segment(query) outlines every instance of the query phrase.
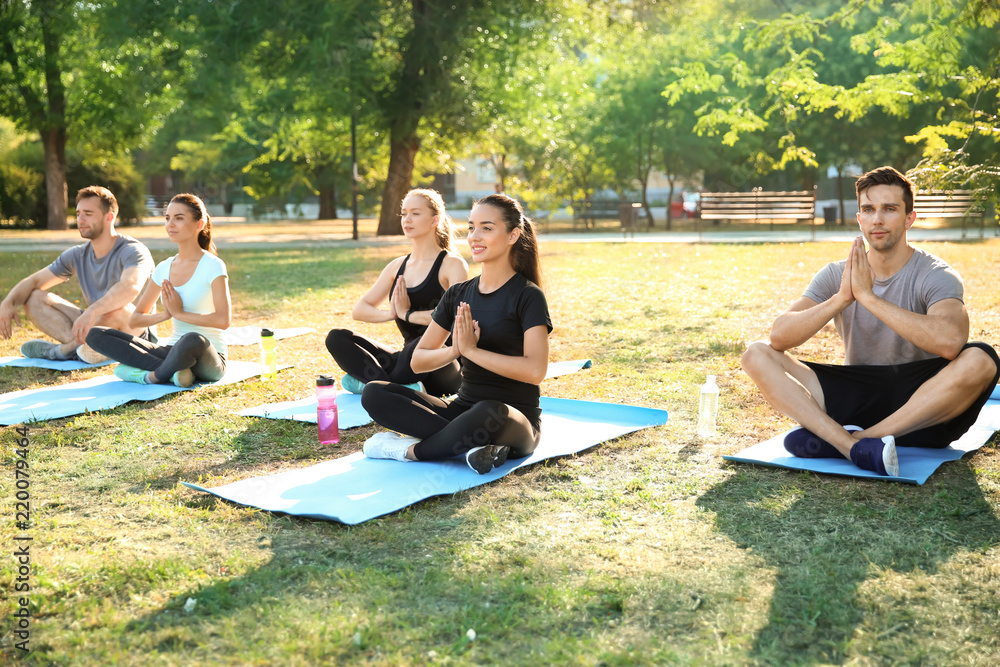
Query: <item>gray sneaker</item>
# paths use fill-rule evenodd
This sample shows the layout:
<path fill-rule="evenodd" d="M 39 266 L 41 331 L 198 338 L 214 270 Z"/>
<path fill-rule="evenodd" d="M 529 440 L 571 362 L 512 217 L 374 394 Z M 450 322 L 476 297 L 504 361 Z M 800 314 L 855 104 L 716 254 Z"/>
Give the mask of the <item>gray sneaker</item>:
<path fill-rule="evenodd" d="M 65 356 L 60 352 L 61 344 L 55 343 L 40 339 L 35 339 L 24 342 L 21 346 L 20 351 L 21 355 L 26 358 L 45 359 L 57 361 L 66 360 L 74 358 Z"/>

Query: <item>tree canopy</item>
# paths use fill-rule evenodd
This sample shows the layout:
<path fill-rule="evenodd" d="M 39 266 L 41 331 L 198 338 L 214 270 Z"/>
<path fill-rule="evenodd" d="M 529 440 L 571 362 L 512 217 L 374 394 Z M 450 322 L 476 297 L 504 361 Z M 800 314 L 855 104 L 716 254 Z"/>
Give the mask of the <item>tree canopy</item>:
<path fill-rule="evenodd" d="M 989 0 L 925 0 L 915 3 L 856 0 L 809 3 L 790 0 L 706 1 L 476 0 L 454 4 L 431 0 L 306 0 L 277 7 L 249 0 L 156 2 L 107 0 L 90 3 L 3 0 L 0 4 L 0 114 L 36 138 L 43 152 L 48 225 L 65 225 L 67 144 L 91 160 L 137 156 L 146 173 L 171 171 L 226 204 L 234 182 L 256 201 L 319 197 L 321 217 L 333 217 L 350 184 L 350 121 L 356 120 L 366 207 L 380 209 L 379 234 L 399 233 L 398 204 L 407 189 L 455 168 L 460 158 L 478 156 L 493 163 L 500 186 L 540 209 L 602 192 L 637 193 L 647 205 L 646 186 L 654 169 L 669 178 L 700 176 L 711 188 L 746 189 L 768 174 L 809 186 L 821 169 L 892 163 L 907 169 L 926 187 L 967 188 L 994 200 L 1000 176 L 1000 30 L 1000 8 Z M 36 183 L 20 149 L 7 152 L 9 178 Z"/>

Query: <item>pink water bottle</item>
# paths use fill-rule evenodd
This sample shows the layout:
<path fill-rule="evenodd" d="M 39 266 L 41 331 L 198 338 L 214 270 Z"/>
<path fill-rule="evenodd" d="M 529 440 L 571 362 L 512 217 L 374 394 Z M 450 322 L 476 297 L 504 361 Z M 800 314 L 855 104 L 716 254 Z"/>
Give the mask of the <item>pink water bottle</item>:
<path fill-rule="evenodd" d="M 319 375 L 316 384 L 316 392 L 318 405 L 317 410 L 317 419 L 319 440 L 321 444 L 335 444 L 339 442 L 338 411 L 336 400 L 337 389 L 333 377 L 326 375 Z"/>

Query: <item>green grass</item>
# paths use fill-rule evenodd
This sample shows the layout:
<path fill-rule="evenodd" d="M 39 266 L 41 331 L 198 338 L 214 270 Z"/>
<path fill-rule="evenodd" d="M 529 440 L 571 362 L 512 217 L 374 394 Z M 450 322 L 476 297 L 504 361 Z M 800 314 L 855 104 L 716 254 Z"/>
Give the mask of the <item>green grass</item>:
<path fill-rule="evenodd" d="M 738 365 L 745 343 L 764 336 L 775 315 L 800 294 L 816 267 L 847 252 L 834 244 L 704 246 L 543 244 L 546 290 L 553 317 L 552 360 L 592 357 L 593 369 L 545 382 L 545 395 L 662 407 L 670 411 L 670 423 L 601 445 L 581 455 L 541 464 L 470 491 L 428 501 L 355 527 L 268 514 L 222 502 L 178 485 L 180 480 L 216 485 L 315 463 L 356 451 L 374 426 L 344 431 L 340 445 L 319 445 L 312 425 L 233 416 L 243 406 L 307 396 L 317 373 L 336 371 L 322 344 L 326 329 L 345 325 L 392 344 L 392 329 L 348 322 L 350 306 L 400 247 L 227 252 L 237 325 L 314 326 L 318 333 L 279 342 L 279 361 L 296 364 L 272 384 L 251 381 L 31 426 L 32 650 L 27 664 L 222 665 L 320 664 L 579 665 L 692 664 L 996 664 L 1000 659 L 1000 465 L 995 439 L 978 453 L 945 465 L 921 487 L 820 476 L 725 463 L 720 459 L 783 429 L 790 423 L 766 406 Z M 925 244 L 964 274 L 974 339 L 1000 340 L 1000 240 L 982 243 Z M 710 372 L 722 387 L 719 436 L 706 442 L 694 434 L 697 389 Z M 6 551 L 12 540 L 14 429 L 1 430 L 0 515 Z M 37 369 L 0 369 L 0 391 L 68 382 L 108 371 L 63 374 Z M 14 560 L 0 558 L 0 614 L 4 657 L 13 657 Z M 53 256 L 0 254 L 0 293 Z M 811 359 L 839 361 L 841 344 L 830 326 L 798 352 Z M 34 332 L 21 328 L 13 341 L 0 341 L 0 355 L 12 354 Z M 235 347 L 232 358 L 254 360 L 254 347 Z"/>

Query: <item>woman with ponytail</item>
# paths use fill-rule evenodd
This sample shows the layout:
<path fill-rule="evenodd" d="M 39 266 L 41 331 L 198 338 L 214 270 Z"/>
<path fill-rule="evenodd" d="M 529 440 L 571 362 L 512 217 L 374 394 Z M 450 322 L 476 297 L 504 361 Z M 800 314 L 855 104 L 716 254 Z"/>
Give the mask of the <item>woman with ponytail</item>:
<path fill-rule="evenodd" d="M 178 245 L 178 253 L 157 265 L 138 298 L 136 308 L 129 321 L 129 327 L 140 329 L 173 319 L 173 333 L 161 346 L 118 330 L 94 326 L 86 338 L 91 347 L 119 363 L 114 372 L 123 380 L 146 384 L 171 382 L 180 387 L 190 386 L 196 380 L 213 382 L 221 379 L 225 372 L 227 348 L 220 334 L 231 325 L 231 305 L 226 264 L 217 256 L 212 237 L 210 217 L 202 200 L 193 194 L 180 194 L 173 197 L 167 207 L 165 227 L 168 237 Z M 159 297 L 164 312 L 156 312 L 155 304 Z"/>
<path fill-rule="evenodd" d="M 405 340 L 402 350 L 394 350 L 347 329 L 333 329 L 327 334 L 326 347 L 335 361 L 345 372 L 342 384 L 346 390 L 361 394 L 366 382 L 381 381 L 408 384 L 423 383 L 427 392 L 437 396 L 453 394 L 461 384 L 458 362 L 453 362 L 426 373 L 413 372 L 410 365 L 412 353 L 431 320 L 431 313 L 448 287 L 468 279 L 468 264 L 455 250 L 452 223 L 440 194 L 431 189 L 414 189 L 404 197 L 401 208 L 403 233 L 411 242 L 410 254 L 392 260 L 384 269 L 376 282 L 353 307 L 352 315 L 355 320 L 373 323 L 394 322 Z"/>
<path fill-rule="evenodd" d="M 481 275 L 450 288 L 432 313 L 431 322 L 412 355 L 412 369 L 423 373 L 462 359 L 462 384 L 455 399 L 448 401 L 394 383 L 372 382 L 365 387 L 361 403 L 376 422 L 398 433 L 378 433 L 363 445 L 365 456 L 403 461 L 431 460 L 462 456 L 473 470 L 483 475 L 509 458 L 522 458 L 533 452 L 540 438 L 539 386 L 548 368 L 548 336 L 552 328 L 545 297 L 540 287 L 540 266 L 534 228 L 517 201 L 501 193 L 479 200 L 470 212 L 468 241 L 474 261 L 481 265 Z"/>

